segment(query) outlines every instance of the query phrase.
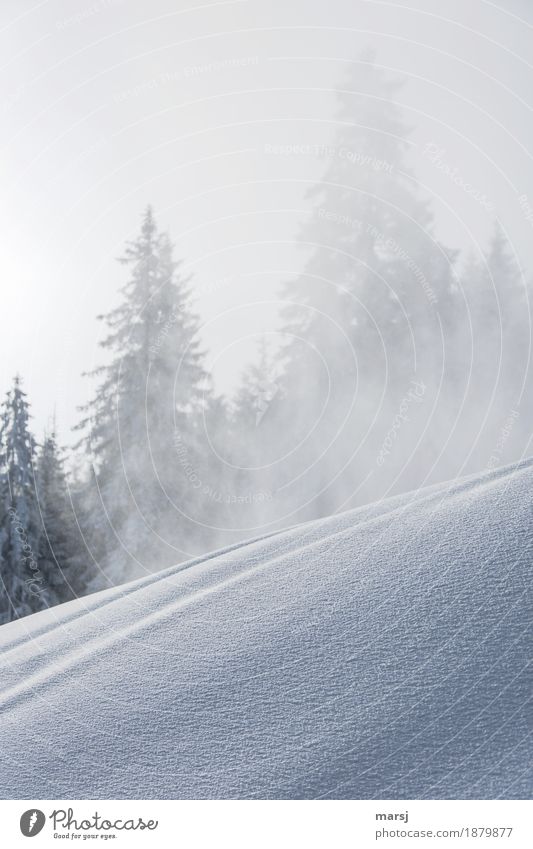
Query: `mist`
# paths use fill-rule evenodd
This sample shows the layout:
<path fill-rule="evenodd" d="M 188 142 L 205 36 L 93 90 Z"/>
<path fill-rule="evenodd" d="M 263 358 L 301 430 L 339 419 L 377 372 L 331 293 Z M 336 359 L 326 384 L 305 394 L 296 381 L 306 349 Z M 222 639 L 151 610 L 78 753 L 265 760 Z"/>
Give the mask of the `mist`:
<path fill-rule="evenodd" d="M 52 429 L 64 452 L 70 554 L 86 575 L 73 594 L 125 581 L 221 547 L 442 481 L 516 462 L 531 453 L 531 289 L 533 205 L 531 67 L 526 60 L 532 21 L 528 3 L 412 4 L 373 2 L 231 2 L 192 7 L 161 1 L 150 4 L 104 0 L 90 4 L 4 4 L 0 37 L 8 71 L 2 83 L 5 189 L 1 203 L 4 314 L 0 378 L 5 392 L 19 373 L 31 407 L 36 454 Z"/>

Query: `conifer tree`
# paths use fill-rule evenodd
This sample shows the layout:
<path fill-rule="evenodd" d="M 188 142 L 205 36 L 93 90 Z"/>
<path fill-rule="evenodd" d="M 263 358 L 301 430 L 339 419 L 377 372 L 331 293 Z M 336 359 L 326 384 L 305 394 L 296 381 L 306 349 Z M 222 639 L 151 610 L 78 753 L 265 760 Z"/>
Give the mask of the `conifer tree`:
<path fill-rule="evenodd" d="M 39 554 L 39 566 L 50 590 L 54 593 L 56 602 L 62 602 L 84 594 L 87 570 L 83 542 L 77 527 L 75 511 L 70 495 L 62 457 L 54 429 L 51 433 L 46 434 L 38 455 L 36 480 L 41 522 L 41 528 Z"/>
<path fill-rule="evenodd" d="M 231 409 L 231 432 L 229 436 L 233 461 L 231 483 L 237 497 L 233 509 L 233 523 L 236 517 L 240 526 L 258 528 L 268 523 L 275 515 L 275 505 L 273 495 L 280 469 L 285 464 L 284 451 L 284 433 L 278 429 L 278 406 L 281 400 L 282 384 L 279 364 L 276 359 L 276 353 L 269 346 L 263 336 L 258 345 L 257 358 L 246 367 L 242 375 Z"/>
<path fill-rule="evenodd" d="M 237 426 L 251 433 L 257 430 L 266 420 L 268 413 L 280 391 L 278 380 L 278 375 L 273 356 L 269 352 L 266 340 L 262 338 L 259 345 L 257 361 L 250 364 L 243 373 L 239 389 L 234 400 L 233 418 Z"/>
<path fill-rule="evenodd" d="M 54 602 L 54 594 L 40 568 L 39 560 L 40 530 L 40 518 L 35 489 L 34 465 L 36 446 L 29 428 L 29 406 L 22 388 L 20 378 L 16 377 L 12 388 L 8 393 L 0 414 L 0 565 L 1 575 L 0 598 L 0 621 L 7 622 L 47 607 Z"/>
<path fill-rule="evenodd" d="M 180 552 L 197 531 L 189 519 L 198 494 L 191 485 L 187 470 L 191 467 L 196 470 L 203 461 L 197 442 L 198 424 L 203 412 L 206 380 L 198 338 L 198 320 L 192 308 L 188 277 L 180 273 L 169 237 L 158 232 L 152 210 L 149 206 L 144 215 L 140 236 L 128 244 L 120 261 L 129 271 L 129 277 L 121 292 L 121 303 L 107 315 L 101 317 L 109 332 L 101 344 L 109 353 L 109 362 L 92 374 L 98 381 L 97 391 L 79 428 L 85 431 L 85 444 L 89 447 L 94 476 L 89 495 L 93 545 L 107 582 L 119 582 L 147 570 L 154 570 L 181 558 Z"/>
<path fill-rule="evenodd" d="M 431 212 L 410 171 L 408 129 L 395 99 L 400 88 L 366 56 L 356 63 L 339 96 L 339 109 L 334 142 L 325 150 L 327 163 L 322 181 L 308 193 L 316 207 L 302 233 L 302 241 L 312 249 L 303 274 L 286 285 L 285 332 L 291 340 L 286 349 L 285 409 L 279 429 L 293 433 L 293 446 L 302 445 L 285 472 L 296 479 L 301 490 L 316 493 L 314 505 L 310 505 L 306 516 L 322 515 L 348 505 L 347 499 L 367 474 L 384 435 L 380 430 L 393 416 L 412 379 L 423 380 L 429 395 L 438 393 L 439 376 L 446 358 L 447 328 L 453 309 L 453 254 L 435 240 Z M 361 491 L 362 501 L 370 495 Z"/>
<path fill-rule="evenodd" d="M 487 251 L 479 257 L 470 256 L 462 273 L 462 303 L 458 305 L 453 323 L 454 371 L 454 390 L 458 417 L 457 428 L 464 444 L 471 446 L 466 469 L 474 471 L 485 467 L 489 459 L 491 466 L 503 464 L 506 460 L 529 452 L 530 429 L 528 425 L 533 411 L 533 397 L 529 377 L 531 362 L 531 293 L 529 285 L 501 227 L 496 224 Z"/>

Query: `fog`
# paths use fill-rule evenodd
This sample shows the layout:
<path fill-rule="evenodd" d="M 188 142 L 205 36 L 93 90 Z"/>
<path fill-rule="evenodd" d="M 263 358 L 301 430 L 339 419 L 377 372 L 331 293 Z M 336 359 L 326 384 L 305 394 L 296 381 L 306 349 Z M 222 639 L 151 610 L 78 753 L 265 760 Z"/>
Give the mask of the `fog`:
<path fill-rule="evenodd" d="M 55 414 L 61 443 L 68 446 L 75 506 L 98 580 L 118 581 L 206 550 L 432 483 L 512 462 L 531 453 L 531 285 L 533 221 L 531 7 L 528 2 L 363 2 L 286 0 L 201 3 L 96 1 L 75 3 L 6 3 L 0 11 L 2 156 L 0 271 L 2 275 L 3 317 L 0 339 L 0 388 L 6 392 L 19 372 L 31 402 L 37 439 Z M 138 235 L 151 205 L 158 234 L 169 233 L 178 267 L 175 279 L 162 245 L 160 288 L 128 313 L 131 327 L 149 327 L 151 355 L 125 407 L 116 406 L 119 451 L 107 455 L 91 421 L 80 435 L 81 407 L 97 397 L 102 376 L 81 377 L 99 366 L 121 372 L 127 346 L 101 348 L 111 325 L 96 318 L 122 306 L 130 269 L 115 261 Z"/>

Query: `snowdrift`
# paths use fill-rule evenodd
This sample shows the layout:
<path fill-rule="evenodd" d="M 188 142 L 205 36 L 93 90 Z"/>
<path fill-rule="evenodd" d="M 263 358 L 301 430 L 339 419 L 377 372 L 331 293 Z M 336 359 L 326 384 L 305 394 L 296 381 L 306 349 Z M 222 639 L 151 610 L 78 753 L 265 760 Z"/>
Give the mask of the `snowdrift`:
<path fill-rule="evenodd" d="M 532 518 L 533 460 L 511 468 L 404 496 L 263 538 L 0 627 L 1 672 L 0 795 L 4 798 L 530 798 L 531 790 L 530 706 L 528 574 L 533 557 Z"/>

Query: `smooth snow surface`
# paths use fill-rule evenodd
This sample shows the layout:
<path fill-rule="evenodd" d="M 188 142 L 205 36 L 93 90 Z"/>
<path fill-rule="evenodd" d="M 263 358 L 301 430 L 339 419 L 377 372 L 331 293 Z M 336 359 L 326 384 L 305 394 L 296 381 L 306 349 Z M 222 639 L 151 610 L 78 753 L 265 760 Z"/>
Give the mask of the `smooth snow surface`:
<path fill-rule="evenodd" d="M 8 798 L 530 798 L 532 789 L 531 714 L 531 679 L 527 664 L 531 637 L 528 583 L 533 554 L 533 460 L 514 467 L 406 496 L 302 526 L 50 610 L 0 628 L 1 669 L 0 796 Z"/>

